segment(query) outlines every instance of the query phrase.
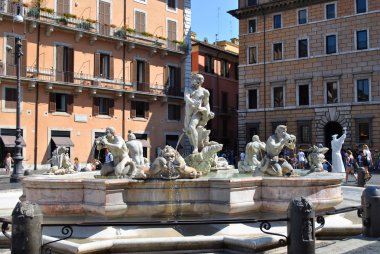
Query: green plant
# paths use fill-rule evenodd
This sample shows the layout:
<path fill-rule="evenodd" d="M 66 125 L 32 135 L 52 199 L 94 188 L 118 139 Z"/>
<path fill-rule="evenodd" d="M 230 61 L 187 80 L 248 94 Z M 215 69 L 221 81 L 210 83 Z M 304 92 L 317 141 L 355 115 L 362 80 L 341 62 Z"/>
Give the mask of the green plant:
<path fill-rule="evenodd" d="M 30 17 L 38 18 L 40 15 L 40 13 L 38 7 L 33 7 L 27 12 L 27 16 Z"/>
<path fill-rule="evenodd" d="M 57 22 L 61 24 L 66 25 L 68 24 L 68 20 L 64 17 L 61 17 L 57 19 Z"/>
<path fill-rule="evenodd" d="M 141 34 L 144 36 L 149 37 L 153 37 L 154 35 L 148 32 L 142 32 Z"/>
<path fill-rule="evenodd" d="M 123 28 L 122 28 L 118 29 L 118 30 L 114 32 L 114 36 L 121 37 L 119 38 L 124 38 L 126 34 L 126 30 Z"/>
<path fill-rule="evenodd" d="M 167 40 L 167 38 L 162 36 L 159 36 L 158 39 L 163 40 Z"/>
<path fill-rule="evenodd" d="M 127 27 L 126 29 L 125 27 L 125 31 L 129 33 L 135 33 L 136 32 L 135 29 Z"/>
<path fill-rule="evenodd" d="M 64 17 L 69 19 L 70 18 L 75 19 L 78 17 L 74 14 L 68 13 L 64 13 L 63 15 Z"/>
<path fill-rule="evenodd" d="M 109 26 L 112 28 L 116 28 L 116 25 L 112 24 Z"/>
<path fill-rule="evenodd" d="M 84 21 L 86 21 L 90 23 L 96 23 L 96 20 L 94 20 L 89 18 Z"/>
<path fill-rule="evenodd" d="M 41 7 L 40 10 L 44 12 L 46 12 L 50 14 L 53 14 L 54 13 L 54 9 L 49 8 L 45 7 Z"/>
<path fill-rule="evenodd" d="M 93 28 L 91 24 L 91 23 L 84 21 L 81 22 L 76 25 L 77 28 L 86 29 L 84 30 L 89 30 Z"/>

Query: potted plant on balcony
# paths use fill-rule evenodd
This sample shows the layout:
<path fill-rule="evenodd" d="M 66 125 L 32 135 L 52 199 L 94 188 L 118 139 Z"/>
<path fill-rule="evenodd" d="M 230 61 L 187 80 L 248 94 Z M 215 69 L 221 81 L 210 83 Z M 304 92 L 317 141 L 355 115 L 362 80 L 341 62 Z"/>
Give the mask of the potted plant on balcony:
<path fill-rule="evenodd" d="M 67 18 L 63 17 L 60 17 L 56 19 L 57 23 L 64 25 L 67 25 L 68 23 L 68 22 Z"/>
<path fill-rule="evenodd" d="M 33 6 L 35 7 L 30 8 L 28 12 L 27 11 L 27 16 L 30 17 L 37 18 L 35 19 L 39 18 L 40 14 L 40 11 L 38 7 L 37 6 Z"/>
<path fill-rule="evenodd" d="M 146 37 L 153 37 L 154 35 L 148 32 L 143 32 L 140 34 Z"/>
<path fill-rule="evenodd" d="M 114 36 L 121 38 L 125 38 L 126 34 L 126 30 L 124 28 L 120 28 L 118 29 L 114 32 Z"/>
<path fill-rule="evenodd" d="M 76 27 L 82 29 L 86 30 L 90 30 L 94 28 L 93 27 L 91 23 L 86 21 L 82 21 L 76 25 Z"/>

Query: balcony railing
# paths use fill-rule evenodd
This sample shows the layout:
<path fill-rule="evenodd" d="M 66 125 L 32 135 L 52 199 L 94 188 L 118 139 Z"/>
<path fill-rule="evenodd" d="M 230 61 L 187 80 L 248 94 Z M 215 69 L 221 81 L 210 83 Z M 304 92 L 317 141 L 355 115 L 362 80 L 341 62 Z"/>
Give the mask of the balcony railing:
<path fill-rule="evenodd" d="M 30 7 L 22 6 L 21 11 L 24 17 L 37 20 L 54 25 L 68 27 L 79 31 L 83 31 L 105 36 L 126 40 L 130 42 L 143 44 L 147 46 L 173 50 L 174 51 L 185 52 L 184 44 L 177 41 L 172 41 L 162 37 L 158 37 L 146 32 L 138 33 L 132 29 L 123 27 L 116 27 L 115 25 L 102 23 L 89 19 L 78 18 L 73 14 L 59 14 L 48 8 L 42 7 L 39 9 L 34 6 Z M 12 15 L 15 15 L 17 11 L 17 4 L 12 0 L 0 0 L 0 13 L 4 13 Z"/>

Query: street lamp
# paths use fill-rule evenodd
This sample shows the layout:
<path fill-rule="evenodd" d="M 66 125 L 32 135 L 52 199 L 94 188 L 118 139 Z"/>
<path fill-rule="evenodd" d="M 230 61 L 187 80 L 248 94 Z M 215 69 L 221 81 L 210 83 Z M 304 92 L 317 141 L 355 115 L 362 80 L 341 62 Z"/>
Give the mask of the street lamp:
<path fill-rule="evenodd" d="M 15 37 L 15 47 L 16 71 L 17 96 L 16 117 L 16 133 L 15 146 L 14 165 L 13 172 L 10 178 L 10 183 L 20 182 L 20 176 L 22 176 L 24 172 L 22 163 L 23 159 L 22 152 L 22 138 L 20 124 L 20 118 L 21 90 L 20 78 L 21 62 L 21 58 L 22 54 L 21 49 L 22 45 L 20 37 Z M 23 18 L 20 13 L 20 0 L 17 7 L 17 14 L 14 18 L 14 22 L 23 22 Z"/>

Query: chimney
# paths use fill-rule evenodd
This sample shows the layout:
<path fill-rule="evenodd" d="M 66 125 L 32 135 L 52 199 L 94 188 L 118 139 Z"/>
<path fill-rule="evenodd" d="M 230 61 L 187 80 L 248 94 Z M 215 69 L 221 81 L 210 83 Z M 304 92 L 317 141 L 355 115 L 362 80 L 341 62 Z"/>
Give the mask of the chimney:
<path fill-rule="evenodd" d="M 196 40 L 196 38 L 197 34 L 195 32 L 191 32 L 191 38 L 192 40 Z"/>
<path fill-rule="evenodd" d="M 239 45 L 239 39 L 235 38 L 231 38 L 231 42 L 236 45 Z"/>

